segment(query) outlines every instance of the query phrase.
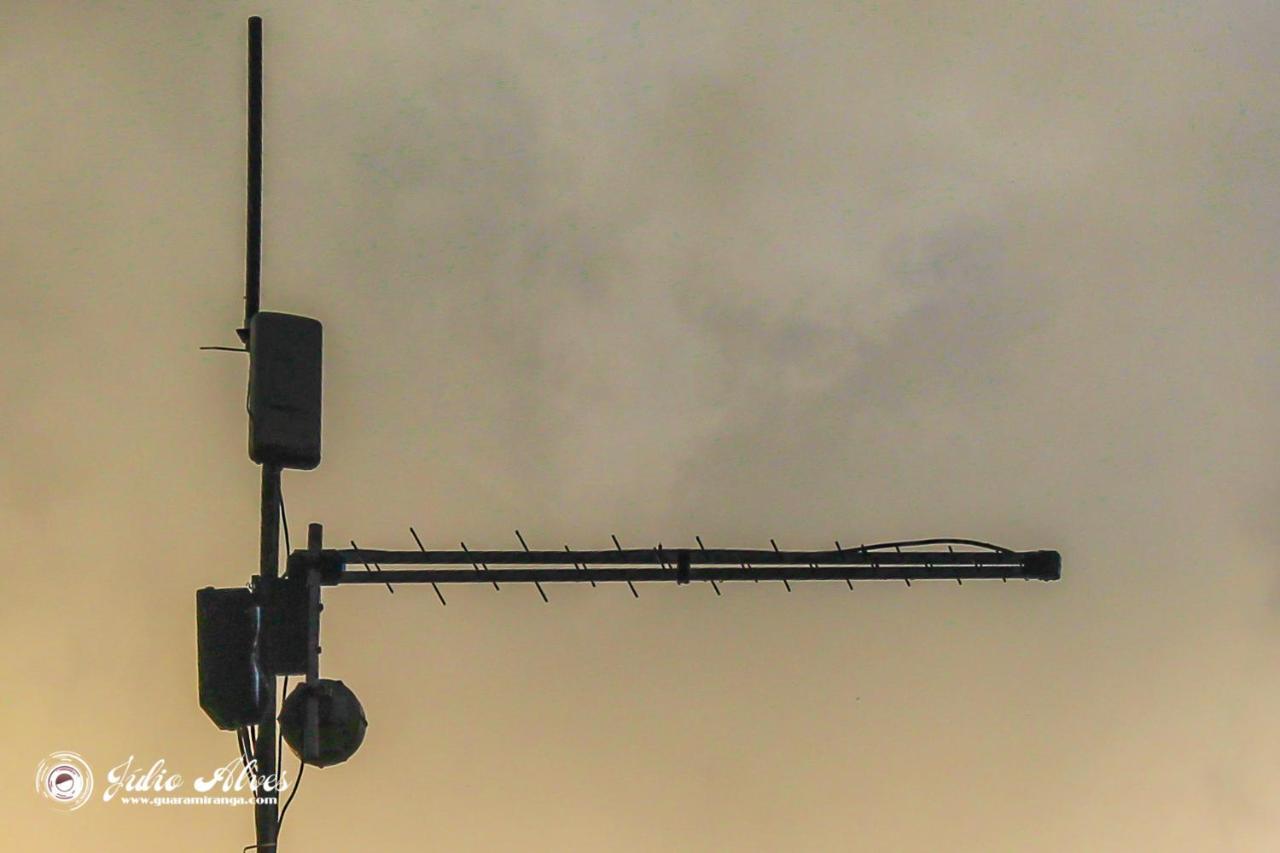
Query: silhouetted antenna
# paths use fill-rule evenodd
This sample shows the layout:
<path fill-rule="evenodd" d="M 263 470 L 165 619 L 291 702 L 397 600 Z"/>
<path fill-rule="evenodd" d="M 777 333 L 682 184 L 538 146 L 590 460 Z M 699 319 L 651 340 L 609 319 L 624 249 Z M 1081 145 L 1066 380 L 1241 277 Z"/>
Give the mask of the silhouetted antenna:
<path fill-rule="evenodd" d="M 717 582 L 714 578 L 710 580 L 711 585 L 717 596 L 721 596 L 721 592 Z M 696 535 L 695 539 L 701 551 L 705 552 L 705 547 L 700 537 Z"/>
<path fill-rule="evenodd" d="M 689 554 L 687 550 L 681 549 L 677 552 L 677 576 L 676 583 L 686 585 L 690 583 L 691 575 L 691 562 Z"/>
<path fill-rule="evenodd" d="M 779 552 L 779 549 L 774 539 L 770 538 L 770 542 L 773 548 L 774 552 Z M 790 592 L 792 591 L 789 583 L 784 577 L 783 582 L 787 591 Z"/>
<path fill-rule="evenodd" d="M 419 549 L 425 553 L 426 550 L 420 538 L 412 526 L 410 526 L 409 530 Z M 431 585 L 443 606 L 447 606 L 447 602 L 441 592 L 437 583 L 432 583 Z"/>
<path fill-rule="evenodd" d="M 550 603 L 545 592 L 542 587 L 540 582 L 534 581 L 535 586 L 541 597 L 544 603 Z M 525 552 L 529 552 L 529 549 L 519 530 L 517 528 L 514 532 Z"/>
<path fill-rule="evenodd" d="M 587 569 L 587 565 L 575 562 L 574 563 L 575 568 L 579 568 L 584 571 L 588 570 Z M 564 547 L 565 551 L 572 554 L 570 547 L 566 544 Z M 594 589 L 597 585 L 595 580 L 590 580 L 590 584 Z"/>
<path fill-rule="evenodd" d="M 836 546 L 837 551 L 843 553 L 843 549 L 840 544 L 839 540 L 834 540 L 834 543 Z M 850 579 L 846 578 L 845 581 L 851 591 L 853 590 L 853 585 Z"/>
<path fill-rule="evenodd" d="M 237 330 L 243 342 L 248 346 L 250 322 L 259 310 L 260 294 L 262 207 L 262 21 L 260 17 L 249 17 L 247 161 L 246 274 L 244 328 Z"/>
<path fill-rule="evenodd" d="M 901 553 L 901 547 L 895 543 L 893 546 L 897 553 Z M 911 579 L 903 577 L 907 586 L 910 587 L 911 585 Z"/>
<path fill-rule="evenodd" d="M 322 551 L 318 558 L 310 558 L 307 552 L 295 552 L 291 559 L 318 559 L 330 584 L 394 583 L 545 583 L 628 582 L 633 590 L 635 582 L 680 581 L 685 574 L 680 564 L 682 556 L 689 561 L 688 581 L 719 581 L 916 580 L 993 579 L 1009 576 L 1030 580 L 1056 581 L 1060 575 L 1060 554 L 1050 551 L 983 553 L 947 551 L 904 551 L 899 547 L 888 553 L 871 550 L 796 551 L 741 549 L 670 549 L 664 545 L 638 549 L 623 549 L 617 540 L 612 551 L 530 550 L 504 551 L 387 551 L 371 549 Z M 380 569 L 379 573 L 344 573 L 339 568 L 350 563 L 372 563 Z M 380 570 L 385 564 L 423 566 L 427 568 Z"/>
<path fill-rule="evenodd" d="M 488 566 L 482 562 L 478 563 L 472 560 L 472 564 L 476 571 L 481 571 L 488 572 Z M 464 552 L 469 553 L 468 549 L 464 542 L 460 542 L 460 546 Z M 499 583 L 495 580 L 492 583 L 495 590 L 500 591 Z"/>
<path fill-rule="evenodd" d="M 376 569 L 377 573 L 381 574 L 382 570 L 381 566 L 375 562 L 372 564 L 372 568 L 367 560 L 360 558 L 362 563 L 367 571 L 371 573 Z M 353 550 L 356 554 L 360 553 L 359 547 L 354 540 L 349 540 Z M 389 590 L 393 595 L 395 591 L 390 582 L 384 582 Z"/>
<path fill-rule="evenodd" d="M 633 583 L 630 579 L 627 579 L 627 583 L 633 595 L 633 597 L 638 599 L 638 593 Z M 612 541 L 619 552 L 623 550 L 615 534 L 611 534 Z"/>

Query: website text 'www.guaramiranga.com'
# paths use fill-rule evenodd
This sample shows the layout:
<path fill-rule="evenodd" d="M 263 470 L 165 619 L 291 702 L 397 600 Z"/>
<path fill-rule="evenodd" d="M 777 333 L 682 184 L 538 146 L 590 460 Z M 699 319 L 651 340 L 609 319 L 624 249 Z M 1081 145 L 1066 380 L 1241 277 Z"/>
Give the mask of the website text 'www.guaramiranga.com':
<path fill-rule="evenodd" d="M 244 796 L 207 796 L 123 796 L 119 798 L 119 802 L 126 805 L 144 805 L 161 806 L 184 805 L 211 805 L 244 806 L 269 803 L 269 799 Z"/>

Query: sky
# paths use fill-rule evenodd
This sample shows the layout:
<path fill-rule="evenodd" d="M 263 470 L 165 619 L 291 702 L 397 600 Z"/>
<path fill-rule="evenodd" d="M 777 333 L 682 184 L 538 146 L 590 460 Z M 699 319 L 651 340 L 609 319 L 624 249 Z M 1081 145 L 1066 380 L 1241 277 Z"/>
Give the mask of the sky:
<path fill-rule="evenodd" d="M 1276 246 L 1280 215 L 1280 8 L 1266 2 L 817 2 L 37 3 L 14 0 L 0 12 L 0 270 L 0 422 L 1 660 L 0 820 L 14 848 L 239 850 L 253 839 L 248 809 L 101 802 L 60 814 L 31 790 L 35 766 L 58 749 L 81 753 L 98 777 L 130 756 L 193 779 L 235 758 L 235 743 L 202 714 L 196 697 L 194 590 L 242 585 L 257 570 L 258 472 L 246 455 L 245 356 L 197 348 L 234 345 L 243 310 L 245 18 L 262 14 L 266 30 L 263 306 L 325 323 L 324 460 L 315 472 L 286 472 L 283 491 L 294 536 L 317 520 L 331 543 L 410 549 L 412 524 L 430 547 L 534 547 L 676 544 L 804 548 L 927 536 L 962 536 L 1063 553 L 1060 583 L 746 585 L 583 589 L 453 588 L 443 609 L 429 588 L 343 587 L 326 592 L 321 672 L 354 688 L 370 720 L 365 744 L 346 765 L 307 772 L 282 832 L 281 849 L 504 851 L 1254 851 L 1280 848 L 1280 575 Z"/>

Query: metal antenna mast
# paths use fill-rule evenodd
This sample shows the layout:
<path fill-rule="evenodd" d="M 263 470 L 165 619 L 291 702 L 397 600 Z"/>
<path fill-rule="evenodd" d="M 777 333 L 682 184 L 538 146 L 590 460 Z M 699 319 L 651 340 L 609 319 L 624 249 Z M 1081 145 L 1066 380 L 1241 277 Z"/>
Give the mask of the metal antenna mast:
<path fill-rule="evenodd" d="M 244 327 L 237 331 L 247 347 L 252 347 L 251 333 L 260 303 L 262 209 L 262 111 L 263 31 L 261 17 L 253 16 L 248 19 L 248 107 L 247 142 L 246 266 Z M 260 564 L 256 587 L 262 601 L 271 601 L 272 587 L 278 578 L 281 466 L 269 460 L 261 464 Z M 277 760 L 275 676 L 268 673 L 262 680 L 265 710 L 257 728 L 257 739 L 252 747 L 258 775 L 273 775 Z M 278 793 L 273 789 L 256 792 L 259 798 L 255 805 L 255 824 L 258 849 L 275 850 L 278 826 Z M 259 655 L 269 656 L 267 631 L 259 639 Z"/>
<path fill-rule="evenodd" d="M 238 333 L 249 355 L 249 456 L 261 466 L 260 567 L 249 588 L 200 589 L 196 595 L 200 705 L 219 728 L 237 733 L 243 760 L 255 783 L 255 844 L 245 848 L 275 853 L 283 811 L 278 811 L 278 734 L 300 758 L 299 783 L 304 767 L 336 765 L 350 757 L 362 743 L 367 723 L 358 699 L 342 682 L 319 677 L 321 591 L 324 586 L 375 584 L 431 584 L 442 606 L 448 602 L 440 587 L 455 584 L 533 584 L 544 602 L 550 601 L 544 585 L 625 583 L 636 598 L 639 583 L 709 584 L 718 596 L 724 585 L 736 582 L 780 581 L 790 592 L 791 582 L 820 581 L 897 581 L 1033 580 L 1052 581 L 1061 578 L 1061 555 L 1049 550 L 1017 551 L 971 539 L 939 538 L 843 546 L 836 540 L 834 549 L 785 551 L 770 539 L 771 549 L 707 548 L 697 536 L 695 547 L 624 548 L 615 535 L 612 550 L 531 550 L 520 531 L 514 531 L 521 550 L 476 551 L 459 542 L 459 550 L 428 551 L 412 527 L 415 550 L 339 549 L 324 549 L 321 524 L 309 524 L 306 547 L 289 553 L 285 575 L 279 575 L 279 533 L 282 516 L 281 477 L 283 468 L 310 470 L 320 463 L 322 327 L 315 319 L 260 310 L 262 151 L 262 20 L 252 16 L 248 23 L 248 146 L 245 319 Z M 277 718 L 276 677 L 305 676 L 283 703 Z M 382 565 L 422 567 L 383 570 Z"/>

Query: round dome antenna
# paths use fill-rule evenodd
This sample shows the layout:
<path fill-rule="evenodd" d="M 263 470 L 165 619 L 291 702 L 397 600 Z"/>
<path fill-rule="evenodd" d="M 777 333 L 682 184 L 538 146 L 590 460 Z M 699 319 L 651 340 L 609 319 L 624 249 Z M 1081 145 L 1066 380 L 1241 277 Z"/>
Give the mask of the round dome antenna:
<path fill-rule="evenodd" d="M 367 721 L 362 707 L 356 696 L 341 680 L 320 679 L 314 686 L 299 684 L 285 700 L 279 719 L 283 738 L 295 754 L 307 764 L 322 767 L 342 763 L 354 754 L 363 741 L 367 727 Z M 303 747 L 307 715 L 307 707 L 310 702 L 315 702 L 317 726 L 317 748 L 314 755 L 307 754 Z"/>

